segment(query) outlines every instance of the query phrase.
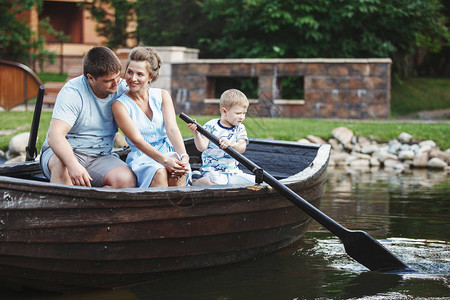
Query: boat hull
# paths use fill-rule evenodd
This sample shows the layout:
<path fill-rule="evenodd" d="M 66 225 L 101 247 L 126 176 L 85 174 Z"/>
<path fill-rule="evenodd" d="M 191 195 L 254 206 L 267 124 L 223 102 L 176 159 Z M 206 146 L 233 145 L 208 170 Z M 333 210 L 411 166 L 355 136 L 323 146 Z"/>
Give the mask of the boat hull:
<path fill-rule="evenodd" d="M 60 290 L 90 288 L 114 288 L 144 282 L 167 273 L 234 263 L 272 252 L 292 244 L 303 235 L 311 221 L 310 217 L 266 184 L 251 186 L 221 186 L 114 190 L 97 188 L 73 187 L 19 178 L 0 176 L 0 280 L 18 285 L 48 290 Z M 320 204 L 326 175 L 329 147 L 318 147 L 317 153 L 311 166 L 281 181 L 317 208 Z"/>

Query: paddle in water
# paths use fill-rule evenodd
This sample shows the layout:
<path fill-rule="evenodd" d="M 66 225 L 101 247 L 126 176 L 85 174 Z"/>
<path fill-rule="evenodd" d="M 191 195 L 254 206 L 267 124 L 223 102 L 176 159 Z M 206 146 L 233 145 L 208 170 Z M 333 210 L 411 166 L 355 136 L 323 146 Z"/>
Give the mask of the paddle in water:
<path fill-rule="evenodd" d="M 261 168 L 234 149 L 229 147 L 223 150 L 251 171 L 258 177 L 262 176 L 262 180 L 272 187 L 298 207 L 304 211 L 315 220 L 341 239 L 348 255 L 372 271 L 391 272 L 409 272 L 413 271 L 377 241 L 365 232 L 349 230 L 341 225 L 318 209 L 287 187 Z M 187 123 L 195 123 L 198 131 L 219 147 L 219 139 L 206 130 L 191 118 L 182 112 L 179 117 Z"/>

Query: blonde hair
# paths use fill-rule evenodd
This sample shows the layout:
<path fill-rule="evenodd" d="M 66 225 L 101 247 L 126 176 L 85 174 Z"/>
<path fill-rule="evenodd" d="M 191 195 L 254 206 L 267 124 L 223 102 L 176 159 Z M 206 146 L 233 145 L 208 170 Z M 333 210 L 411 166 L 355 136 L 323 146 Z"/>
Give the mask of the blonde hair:
<path fill-rule="evenodd" d="M 147 70 L 153 82 L 157 80 L 159 76 L 159 72 L 162 62 L 160 57 L 155 48 L 146 46 L 139 46 L 132 49 L 130 53 L 127 61 L 126 68 L 128 68 L 130 61 L 146 61 Z"/>
<path fill-rule="evenodd" d="M 239 106 L 247 108 L 249 106 L 249 102 L 245 94 L 239 90 L 235 89 L 229 89 L 222 93 L 220 97 L 220 108 L 224 108 L 228 109 L 234 106 Z"/>

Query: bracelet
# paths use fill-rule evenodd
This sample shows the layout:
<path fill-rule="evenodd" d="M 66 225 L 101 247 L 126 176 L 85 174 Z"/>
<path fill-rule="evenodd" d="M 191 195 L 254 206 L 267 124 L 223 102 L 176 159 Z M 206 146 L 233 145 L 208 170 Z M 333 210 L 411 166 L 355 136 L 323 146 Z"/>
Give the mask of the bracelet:
<path fill-rule="evenodd" d="M 185 153 L 184 153 L 180 155 L 179 156 L 181 161 L 185 155 L 187 157 L 189 158 L 189 155 Z"/>

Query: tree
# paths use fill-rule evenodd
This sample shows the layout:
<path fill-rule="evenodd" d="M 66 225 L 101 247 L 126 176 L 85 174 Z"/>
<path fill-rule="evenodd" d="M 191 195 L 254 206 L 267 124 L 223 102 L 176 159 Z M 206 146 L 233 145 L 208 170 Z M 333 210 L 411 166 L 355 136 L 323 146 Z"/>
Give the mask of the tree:
<path fill-rule="evenodd" d="M 29 25 L 21 19 L 20 15 L 28 10 L 41 5 L 41 0 L 30 0 L 22 1 L 18 5 L 18 1 L 10 0 L 0 0 L 0 52 L 2 58 L 28 63 L 34 57 L 34 50 L 38 50 L 40 46 L 39 40 L 36 32 L 33 32 Z"/>
<path fill-rule="evenodd" d="M 108 47 L 114 49 L 127 46 L 127 40 L 136 36 L 136 31 L 129 31 L 129 26 L 135 17 L 135 7 L 136 3 L 135 1 L 121 0 L 93 0 L 91 1 L 86 1 L 81 4 L 83 8 L 89 11 L 98 24 L 97 31 L 100 35 L 106 38 Z"/>
<path fill-rule="evenodd" d="M 44 60 L 48 60 L 51 62 L 55 59 L 56 53 L 45 49 L 45 34 L 50 32 L 61 35 L 61 33 L 54 30 L 51 26 L 48 20 L 44 19 L 39 21 L 37 30 L 35 31 L 31 28 L 29 24 L 23 17 L 26 13 L 34 9 L 40 12 L 42 8 L 42 0 L 24 0 L 20 1 L 8 0 L 0 0 L 0 52 L 1 58 L 20 62 L 25 64 L 32 65 L 37 61 L 42 65 Z"/>
<path fill-rule="evenodd" d="M 201 56 L 207 58 L 233 58 L 242 57 L 275 58 L 287 58 L 291 57 L 314 58 L 320 57 L 339 58 L 390 57 L 394 60 L 394 70 L 403 76 L 412 75 L 414 62 L 418 53 L 423 56 L 431 52 L 436 53 L 449 44 L 450 38 L 441 0 L 246 0 L 136 0 L 135 5 L 138 24 L 137 37 L 140 43 L 156 46 L 173 45 L 199 48 Z M 111 20 L 104 24 L 104 36 L 125 41 L 124 32 L 114 32 Z M 114 19 L 123 29 L 127 26 L 118 19 L 127 19 L 127 7 L 126 5 Z M 94 0 L 94 2 L 110 3 L 113 7 L 127 1 L 115 0 Z"/>
<path fill-rule="evenodd" d="M 419 47 L 426 51 L 439 51 L 440 47 L 449 43 L 448 30 L 444 23 L 440 0 L 423 1 L 419 0 L 302 0 L 205 0 L 202 6 L 203 12 L 211 22 L 221 22 L 223 27 L 220 33 L 207 39 L 207 47 L 216 55 L 224 57 L 302 57 L 306 58 L 325 57 L 361 58 L 366 57 L 392 57 L 396 65 L 402 73 L 408 73 L 406 69 L 411 56 Z"/>

